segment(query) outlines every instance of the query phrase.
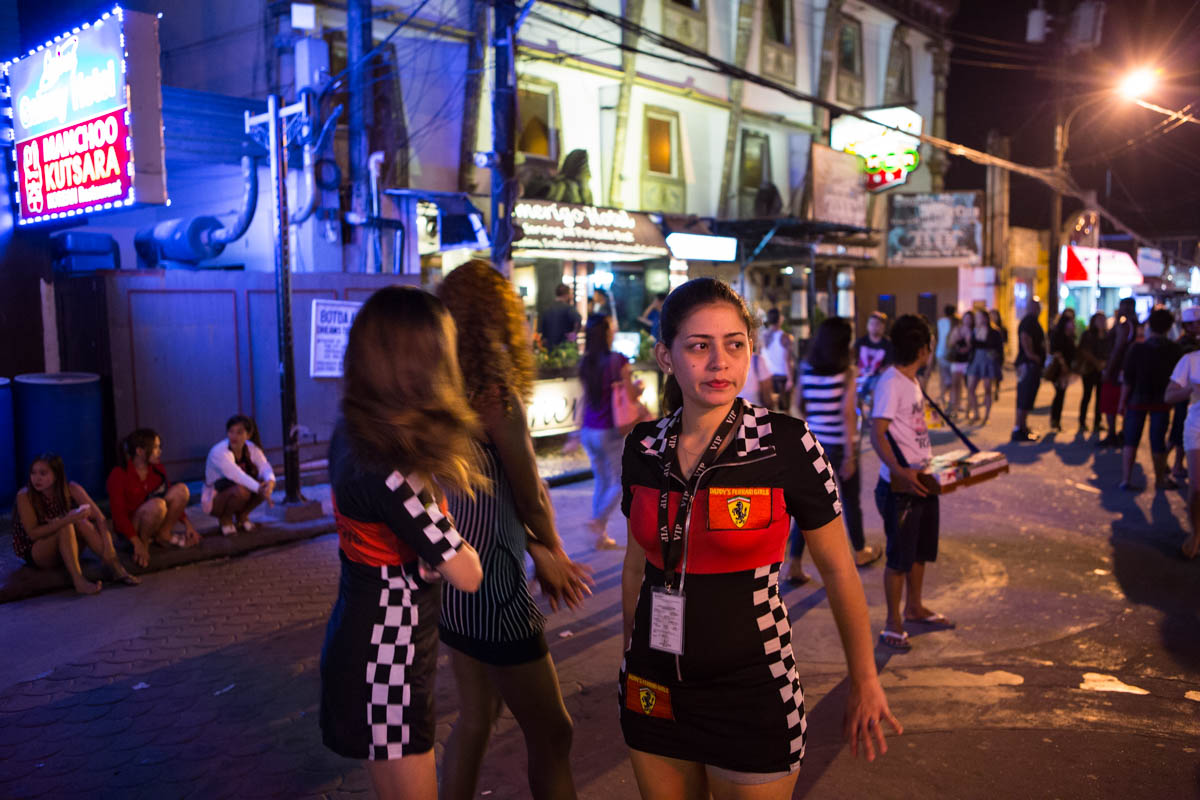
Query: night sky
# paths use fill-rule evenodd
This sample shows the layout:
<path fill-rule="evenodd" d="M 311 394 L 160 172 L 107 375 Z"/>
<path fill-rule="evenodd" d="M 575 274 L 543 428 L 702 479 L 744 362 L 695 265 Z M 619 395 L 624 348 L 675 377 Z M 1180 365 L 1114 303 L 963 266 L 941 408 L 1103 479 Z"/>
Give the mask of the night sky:
<path fill-rule="evenodd" d="M 1185 123 L 1165 134 L 1162 130 L 1163 115 L 1138 107 L 1110 91 L 1126 72 L 1141 65 L 1161 68 L 1160 84 L 1144 98 L 1166 108 L 1178 109 L 1195 102 L 1191 112 L 1200 117 L 1200 0 L 1109 0 L 1100 48 L 1067 57 L 1063 105 L 1065 113 L 1088 101 L 1070 125 L 1067 161 L 1079 186 L 1097 191 L 1099 202 L 1136 231 L 1149 237 L 1200 232 L 1200 124 Z M 1037 4 L 1031 0 L 964 0 L 952 27 L 954 40 L 947 105 L 948 139 L 983 150 L 989 128 L 1011 137 L 1011 156 L 1014 161 L 1040 166 L 1052 164 L 1054 40 L 1041 46 L 1025 45 L 1026 12 Z M 1044 228 L 1049 224 L 1049 190 L 1036 181 L 1013 175 L 1011 219 L 1013 225 Z M 948 189 L 976 189 L 984 187 L 985 169 L 955 157 L 947 177 Z M 1080 207 L 1068 198 L 1064 204 L 1064 215 Z M 1059 0 L 1045 0 L 1048 11 L 1057 7 Z M 962 62 L 988 62 L 987 66 Z M 1124 146 L 1132 138 L 1136 146 Z"/>

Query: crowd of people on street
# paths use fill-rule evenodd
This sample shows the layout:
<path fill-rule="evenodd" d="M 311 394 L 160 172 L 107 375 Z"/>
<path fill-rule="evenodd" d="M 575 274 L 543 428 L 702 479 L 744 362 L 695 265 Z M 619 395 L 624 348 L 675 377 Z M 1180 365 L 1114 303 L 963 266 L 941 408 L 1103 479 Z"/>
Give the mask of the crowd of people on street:
<path fill-rule="evenodd" d="M 728 284 L 701 277 L 676 288 L 642 315 L 655 332 L 654 356 L 665 378 L 660 418 L 647 413 L 626 357 L 614 351 L 611 300 L 596 296 L 585 325 L 562 295 L 540 333 L 561 343 L 584 333 L 582 441 L 596 478 L 587 537 L 597 551 L 622 547 L 607 528 L 618 506 L 628 522 L 621 577 L 623 658 L 613 666 L 621 726 L 642 797 L 790 798 L 808 738 L 803 691 L 780 581 L 803 585 L 805 551 L 820 574 L 844 649 L 849 677 L 845 732 L 855 756 L 886 753 L 885 725 L 900 733 L 876 673 L 873 643 L 894 654 L 912 650 L 909 629 L 952 630 L 956 623 L 924 603 L 927 571 L 940 550 L 940 497 L 923 472 L 931 460 L 927 383 L 936 371 L 947 420 L 986 426 L 1003 372 L 1007 335 L 994 312 L 948 308 L 935 325 L 920 315 L 872 313 L 860 339 L 847 318 L 824 318 L 801 356 L 777 309 L 758 321 Z M 570 759 L 573 728 L 545 637 L 545 615 L 531 593 L 525 558 L 551 609 L 580 607 L 595 585 L 591 569 L 566 554 L 546 484 L 539 474 L 526 412 L 534 380 L 533 354 L 522 302 L 506 279 L 487 262 L 474 260 L 451 271 L 434 294 L 412 287 L 381 288 L 364 303 L 349 332 L 341 408 L 329 449 L 329 470 L 342 573 L 321 654 L 320 728 L 327 748 L 365 763 L 378 797 L 473 798 L 490 735 L 503 706 L 509 706 L 525 738 L 532 798 L 574 798 Z M 1200 307 L 1183 311 L 1183 337 L 1170 339 L 1175 315 L 1159 307 L 1140 323 L 1132 303 L 1122 303 L 1112 326 L 1098 313 L 1079 337 L 1073 311 L 1063 312 L 1046 336 L 1035 299 L 1018 327 L 1015 443 L 1037 440 L 1027 421 L 1043 378 L 1054 386 L 1050 426 L 1060 431 L 1066 387 L 1075 374 L 1084 382 L 1079 428 L 1124 446 L 1122 488 L 1132 488 L 1133 457 L 1148 424 L 1157 490 L 1200 473 Z M 98 553 L 112 581 L 138 583 L 119 561 L 105 516 L 54 454 L 37 457 L 15 504 L 13 547 L 31 567 L 66 568 L 80 594 L 99 592 L 79 567 L 82 546 Z M 158 433 L 142 427 L 122 440 L 122 460 L 107 479 L 113 525 L 144 569 L 158 549 L 195 547 L 201 536 L 187 515 L 188 487 L 167 480 Z M 248 515 L 272 495 L 276 480 L 251 418 L 238 414 L 208 453 L 201 504 L 226 536 L 254 529 Z M 437 778 L 433 705 L 439 642 L 446 647 L 460 705 Z M 883 548 L 868 543 L 863 523 L 860 455 L 865 438 L 880 459 L 873 495 L 884 529 Z M 886 621 L 873 636 L 859 571 L 882 559 Z M 1200 496 L 1193 479 L 1186 558 L 1200 551 Z"/>

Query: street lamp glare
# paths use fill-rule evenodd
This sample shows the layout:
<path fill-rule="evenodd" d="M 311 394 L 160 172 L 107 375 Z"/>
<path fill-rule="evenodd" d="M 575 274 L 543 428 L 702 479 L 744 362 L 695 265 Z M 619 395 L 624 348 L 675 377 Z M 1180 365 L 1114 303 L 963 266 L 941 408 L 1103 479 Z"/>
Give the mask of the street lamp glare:
<path fill-rule="evenodd" d="M 1127 99 L 1138 99 L 1148 92 L 1155 84 L 1157 79 L 1155 71 L 1150 69 L 1139 69 L 1130 73 L 1121 81 L 1118 90 Z"/>

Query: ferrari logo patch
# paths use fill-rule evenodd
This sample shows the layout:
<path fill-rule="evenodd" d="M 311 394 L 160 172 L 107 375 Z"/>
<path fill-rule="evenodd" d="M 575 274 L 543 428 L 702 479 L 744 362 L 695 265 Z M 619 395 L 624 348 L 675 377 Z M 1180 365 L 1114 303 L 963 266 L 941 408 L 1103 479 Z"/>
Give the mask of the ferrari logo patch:
<path fill-rule="evenodd" d="M 653 717 L 672 720 L 674 719 L 670 690 L 664 686 L 641 678 L 632 674 L 628 674 L 626 680 L 626 707 L 634 712 Z"/>
<path fill-rule="evenodd" d="M 743 528 L 750 517 L 751 501 L 748 497 L 739 496 L 737 497 L 729 498 L 726 502 L 730 518 L 734 525 L 738 528 Z"/>
<path fill-rule="evenodd" d="M 711 487 L 708 491 L 708 530 L 761 530 L 770 526 L 772 518 L 772 489 L 764 487 Z"/>

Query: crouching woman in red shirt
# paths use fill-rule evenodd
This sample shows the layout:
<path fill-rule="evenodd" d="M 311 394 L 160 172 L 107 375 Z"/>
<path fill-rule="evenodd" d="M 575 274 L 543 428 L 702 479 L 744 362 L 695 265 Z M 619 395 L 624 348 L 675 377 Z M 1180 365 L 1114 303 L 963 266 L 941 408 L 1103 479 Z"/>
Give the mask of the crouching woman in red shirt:
<path fill-rule="evenodd" d="M 468 403 L 457 360 L 455 326 L 444 305 L 430 294 L 410 287 L 390 287 L 377 291 L 361 308 L 352 326 L 345 355 L 342 415 L 331 440 L 329 463 L 342 573 L 322 652 L 320 723 L 325 745 L 342 756 L 364 759 L 378 798 L 437 799 L 434 751 L 435 719 L 433 705 L 441 598 L 439 575 L 459 591 L 476 592 L 483 576 L 477 552 L 461 537 L 446 513 L 443 487 L 469 493 L 485 488 L 473 440 L 482 435 L 478 419 Z"/>
<path fill-rule="evenodd" d="M 153 429 L 143 428 L 133 431 L 122 443 L 122 465 L 114 468 L 106 483 L 115 530 L 132 542 L 135 563 L 144 569 L 150 564 L 150 544 L 157 543 L 164 546 L 190 547 L 200 543 L 200 535 L 184 512 L 190 497 L 188 487 L 183 483 L 170 484 L 161 463 L 161 439 Z M 174 526 L 182 521 L 184 532 L 174 532 Z"/>

